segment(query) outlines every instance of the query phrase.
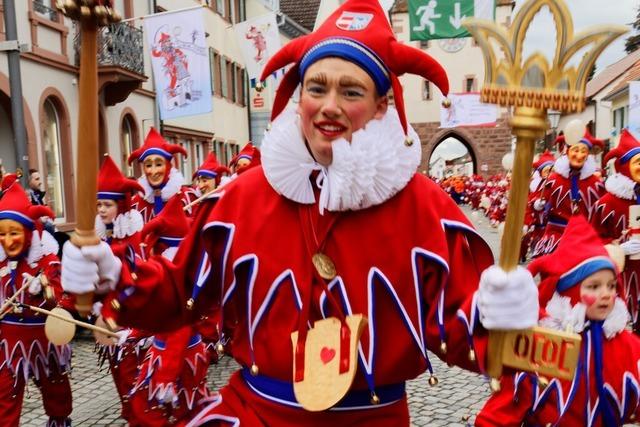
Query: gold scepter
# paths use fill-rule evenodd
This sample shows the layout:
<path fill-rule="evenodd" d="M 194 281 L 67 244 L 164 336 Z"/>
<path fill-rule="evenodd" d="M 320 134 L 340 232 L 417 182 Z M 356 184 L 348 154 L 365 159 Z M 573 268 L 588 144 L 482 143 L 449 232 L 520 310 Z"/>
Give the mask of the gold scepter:
<path fill-rule="evenodd" d="M 57 0 L 56 7 L 66 16 L 79 22 L 81 43 L 80 49 L 78 139 L 76 170 L 76 203 L 77 225 L 71 239 L 72 243 L 79 247 L 99 244 L 100 240 L 94 229 L 98 165 L 99 160 L 98 149 L 98 87 L 97 46 L 98 28 L 119 22 L 121 18 L 120 14 L 114 9 L 112 0 Z M 76 295 L 76 308 L 81 316 L 86 317 L 91 311 L 93 300 L 93 292 Z"/>
<path fill-rule="evenodd" d="M 611 42 L 629 30 L 623 26 L 598 26 L 574 35 L 572 18 L 564 0 L 529 0 L 522 6 L 508 29 L 492 21 L 470 18 L 465 19 L 463 23 L 482 49 L 485 65 L 485 81 L 481 93 L 481 101 L 508 107 L 515 107 L 510 123 L 517 140 L 505 226 L 501 242 L 500 267 L 507 272 L 517 268 L 521 236 L 535 144 L 547 128 L 547 108 L 567 113 L 581 112 L 585 107 L 585 89 L 588 76 L 598 57 Z M 580 349 L 580 335 L 535 327 L 522 331 L 490 331 L 487 370 L 491 378 L 492 391 L 499 391 L 499 380 L 503 365 L 540 374 L 567 379 L 573 379 Z M 524 40 L 531 23 L 536 15 L 545 5 L 552 14 L 556 28 L 556 46 L 552 64 L 538 51 L 527 58 L 522 57 Z M 582 49 L 591 45 L 577 66 L 569 65 L 569 61 Z"/>

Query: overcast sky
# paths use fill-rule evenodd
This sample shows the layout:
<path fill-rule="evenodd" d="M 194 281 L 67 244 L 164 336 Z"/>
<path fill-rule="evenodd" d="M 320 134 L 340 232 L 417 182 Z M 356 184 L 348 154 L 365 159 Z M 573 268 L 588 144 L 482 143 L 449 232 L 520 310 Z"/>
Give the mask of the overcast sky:
<path fill-rule="evenodd" d="M 640 0 L 565 0 L 572 14 L 574 25 L 574 30 L 578 32 L 592 25 L 615 24 L 628 25 L 629 29 L 635 18 Z M 533 27 L 525 40 L 525 55 L 535 50 L 542 50 L 549 58 L 552 56 L 555 45 L 555 27 L 552 22 L 550 12 L 545 14 L 540 13 L 533 21 Z M 628 34 L 621 37 L 606 49 L 596 63 L 596 74 L 612 63 L 620 59 L 625 55 L 624 43 Z M 514 12 L 518 11 L 520 6 L 527 0 L 516 0 L 516 8 Z"/>

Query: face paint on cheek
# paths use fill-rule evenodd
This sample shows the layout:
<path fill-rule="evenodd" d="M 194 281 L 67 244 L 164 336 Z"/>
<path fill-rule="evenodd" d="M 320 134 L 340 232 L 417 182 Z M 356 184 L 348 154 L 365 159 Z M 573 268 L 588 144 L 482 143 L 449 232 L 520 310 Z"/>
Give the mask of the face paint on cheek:
<path fill-rule="evenodd" d="M 592 306 L 596 302 L 597 298 L 595 296 L 591 295 L 583 295 L 582 298 L 581 297 L 583 303 L 588 307 Z"/>

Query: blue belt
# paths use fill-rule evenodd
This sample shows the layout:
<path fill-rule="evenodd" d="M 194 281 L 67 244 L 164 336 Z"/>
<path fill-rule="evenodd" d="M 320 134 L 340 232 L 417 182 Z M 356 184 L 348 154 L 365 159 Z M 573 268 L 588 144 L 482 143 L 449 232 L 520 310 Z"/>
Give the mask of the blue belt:
<path fill-rule="evenodd" d="M 198 344 L 203 340 L 201 340 L 201 336 L 200 334 L 196 334 L 192 336 L 191 336 L 190 340 L 189 340 L 187 348 L 190 348 Z M 157 338 L 154 337 L 153 344 L 153 346 L 159 349 L 160 350 L 165 350 L 166 348 L 166 342 Z"/>
<path fill-rule="evenodd" d="M 375 391 L 381 402 L 375 405 L 371 403 L 372 393 L 368 390 L 352 390 L 348 392 L 342 400 L 331 409 L 336 410 L 372 409 L 394 403 L 402 399 L 405 394 L 405 382 L 377 387 Z M 242 377 L 250 388 L 259 395 L 269 400 L 286 405 L 300 408 L 302 406 L 296 401 L 292 383 L 279 380 L 261 375 L 253 376 L 248 368 L 242 368 L 241 373 Z"/>
<path fill-rule="evenodd" d="M 548 224 L 560 227 L 566 227 L 568 223 L 566 220 L 558 218 L 553 218 L 555 219 L 549 219 Z"/>
<path fill-rule="evenodd" d="M 46 321 L 46 318 L 40 317 L 24 317 L 19 315 L 11 314 L 7 314 L 0 320 L 2 323 L 15 324 L 38 325 L 44 325 Z"/>

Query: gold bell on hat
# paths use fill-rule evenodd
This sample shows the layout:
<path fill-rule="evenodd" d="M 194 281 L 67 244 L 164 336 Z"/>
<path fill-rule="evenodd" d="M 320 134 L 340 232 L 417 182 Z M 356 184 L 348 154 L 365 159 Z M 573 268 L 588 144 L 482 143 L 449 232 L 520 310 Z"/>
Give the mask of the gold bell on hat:
<path fill-rule="evenodd" d="M 469 352 L 468 357 L 471 362 L 475 362 L 476 360 L 476 355 L 474 349 L 470 349 Z"/>
<path fill-rule="evenodd" d="M 438 378 L 435 376 L 433 375 L 429 377 L 428 381 L 429 385 L 433 387 L 437 385 L 439 382 Z"/>
<path fill-rule="evenodd" d="M 410 147 L 412 146 L 414 142 L 413 141 L 409 136 L 407 136 L 404 142 L 405 146 Z"/>
<path fill-rule="evenodd" d="M 540 376 L 539 375 L 537 380 L 539 387 L 543 390 L 549 385 L 549 381 L 546 377 Z"/>
<path fill-rule="evenodd" d="M 496 393 L 500 391 L 501 389 L 501 385 L 499 379 L 493 378 L 490 381 L 490 389 L 492 393 Z"/>
<path fill-rule="evenodd" d="M 121 307 L 121 306 L 120 302 L 116 299 L 112 299 L 110 304 L 111 304 L 112 309 L 115 311 L 120 311 Z"/>
<path fill-rule="evenodd" d="M 194 300 L 193 298 L 189 298 L 189 299 L 186 303 L 186 307 L 188 310 L 192 310 L 194 305 Z"/>
<path fill-rule="evenodd" d="M 442 354 L 446 354 L 447 352 L 447 346 L 446 342 L 442 341 L 440 345 L 440 350 Z"/>
<path fill-rule="evenodd" d="M 375 392 L 372 392 L 370 401 L 372 405 L 379 405 L 380 403 L 380 399 Z"/>
<path fill-rule="evenodd" d="M 216 346 L 216 351 L 220 357 L 221 356 L 224 354 L 224 345 L 222 343 L 218 343 Z"/>
<path fill-rule="evenodd" d="M 254 365 L 253 363 L 250 369 L 250 372 L 252 376 L 257 376 L 259 374 L 259 370 L 258 366 L 254 363 Z"/>
<path fill-rule="evenodd" d="M 447 108 L 451 107 L 451 100 L 447 98 L 444 98 L 442 102 L 442 106 L 445 108 Z"/>

